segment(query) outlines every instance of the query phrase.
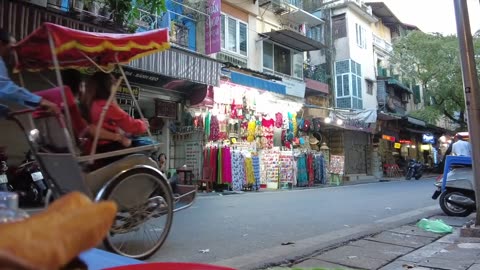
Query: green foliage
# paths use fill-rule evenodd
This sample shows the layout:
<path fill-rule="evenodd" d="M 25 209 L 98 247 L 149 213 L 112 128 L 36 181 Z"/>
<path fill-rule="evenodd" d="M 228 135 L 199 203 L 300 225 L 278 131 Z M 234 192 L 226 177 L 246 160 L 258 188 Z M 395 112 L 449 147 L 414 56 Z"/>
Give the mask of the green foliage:
<path fill-rule="evenodd" d="M 441 117 L 446 117 L 463 126 L 467 126 L 463 116 L 465 113 L 465 106 L 461 68 L 460 64 L 459 43 L 456 36 L 443 36 L 439 34 L 428 34 L 418 31 L 413 31 L 395 42 L 391 62 L 405 77 L 414 79 L 422 84 L 424 91 L 424 101 L 427 106 L 424 110 L 411 113 L 415 116 L 433 124 Z M 474 39 L 476 50 L 480 49 L 480 39 Z M 454 117 L 456 112 L 461 114 L 460 120 Z"/>
<path fill-rule="evenodd" d="M 140 9 L 144 10 L 152 14 L 160 14 L 166 10 L 166 0 L 138 0 L 134 1 L 130 0 L 106 0 L 108 5 L 112 11 L 113 21 L 119 25 L 127 27 L 129 31 L 133 31 L 137 28 L 134 26 L 134 22 L 140 18 L 141 14 Z"/>

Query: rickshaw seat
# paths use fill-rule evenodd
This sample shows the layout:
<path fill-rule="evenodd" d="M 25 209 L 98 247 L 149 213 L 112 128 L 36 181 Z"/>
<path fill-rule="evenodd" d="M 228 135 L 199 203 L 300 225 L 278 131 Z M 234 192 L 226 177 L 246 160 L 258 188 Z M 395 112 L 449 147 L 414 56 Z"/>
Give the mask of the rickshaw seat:
<path fill-rule="evenodd" d="M 59 131 L 67 127 L 62 127 L 59 119 L 54 116 L 45 116 L 37 112 L 32 115 L 38 128 L 39 128 L 42 145 L 53 152 L 60 153 L 64 153 L 68 152 L 67 139 L 64 133 Z M 73 135 L 76 139 L 79 139 L 81 134 L 87 127 L 86 122 L 82 117 L 80 112 L 76 104 L 75 99 L 69 87 L 68 86 L 64 86 L 65 93 L 67 101 L 67 108 L 69 111 L 71 119 Z M 57 87 L 49 89 L 35 92 L 35 93 L 57 105 L 61 108 L 63 108 L 63 100 L 61 92 L 61 87 Z"/>

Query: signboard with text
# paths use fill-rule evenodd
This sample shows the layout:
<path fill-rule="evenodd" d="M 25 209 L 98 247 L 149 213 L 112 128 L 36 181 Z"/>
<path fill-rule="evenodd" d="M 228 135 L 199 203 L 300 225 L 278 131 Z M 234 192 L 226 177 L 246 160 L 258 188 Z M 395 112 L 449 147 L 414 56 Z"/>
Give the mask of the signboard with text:
<path fill-rule="evenodd" d="M 221 0 L 207 0 L 207 14 L 209 14 L 209 18 L 205 22 L 205 52 L 207 55 L 219 52 L 221 51 Z"/>

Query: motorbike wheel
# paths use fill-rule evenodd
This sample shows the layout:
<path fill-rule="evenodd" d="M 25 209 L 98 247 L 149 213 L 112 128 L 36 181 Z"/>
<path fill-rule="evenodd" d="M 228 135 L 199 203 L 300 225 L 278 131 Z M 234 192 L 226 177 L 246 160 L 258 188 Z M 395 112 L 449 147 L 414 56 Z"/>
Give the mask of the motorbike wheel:
<path fill-rule="evenodd" d="M 465 217 L 470 215 L 473 211 L 473 209 L 465 208 L 450 204 L 447 200 L 453 195 L 457 195 L 466 196 L 462 193 L 457 191 L 449 191 L 447 190 L 440 195 L 439 199 L 439 203 L 441 208 L 443 212 L 449 216 Z"/>
<path fill-rule="evenodd" d="M 414 172 L 413 171 L 412 169 L 408 169 L 405 179 L 407 180 L 411 180 L 412 177 Z"/>
<path fill-rule="evenodd" d="M 415 176 L 415 180 L 418 180 L 423 176 L 419 174 L 420 175 L 417 175 Z"/>

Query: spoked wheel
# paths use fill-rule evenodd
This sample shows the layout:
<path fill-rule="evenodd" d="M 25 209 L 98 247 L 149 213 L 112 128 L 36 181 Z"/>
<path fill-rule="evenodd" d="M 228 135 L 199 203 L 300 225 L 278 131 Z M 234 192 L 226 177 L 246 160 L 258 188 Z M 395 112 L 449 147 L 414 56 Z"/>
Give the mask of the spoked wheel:
<path fill-rule="evenodd" d="M 168 186 L 166 181 L 162 181 L 156 173 L 148 169 L 141 168 L 130 171 L 120 176 L 113 185 L 109 187 L 102 199 L 109 200 L 114 200 L 118 206 L 118 212 L 114 223 L 107 237 L 104 241 L 105 246 L 110 250 L 118 254 L 132 258 L 139 259 L 145 259 L 151 256 L 162 246 L 168 235 L 172 223 L 174 203 L 172 193 Z"/>

